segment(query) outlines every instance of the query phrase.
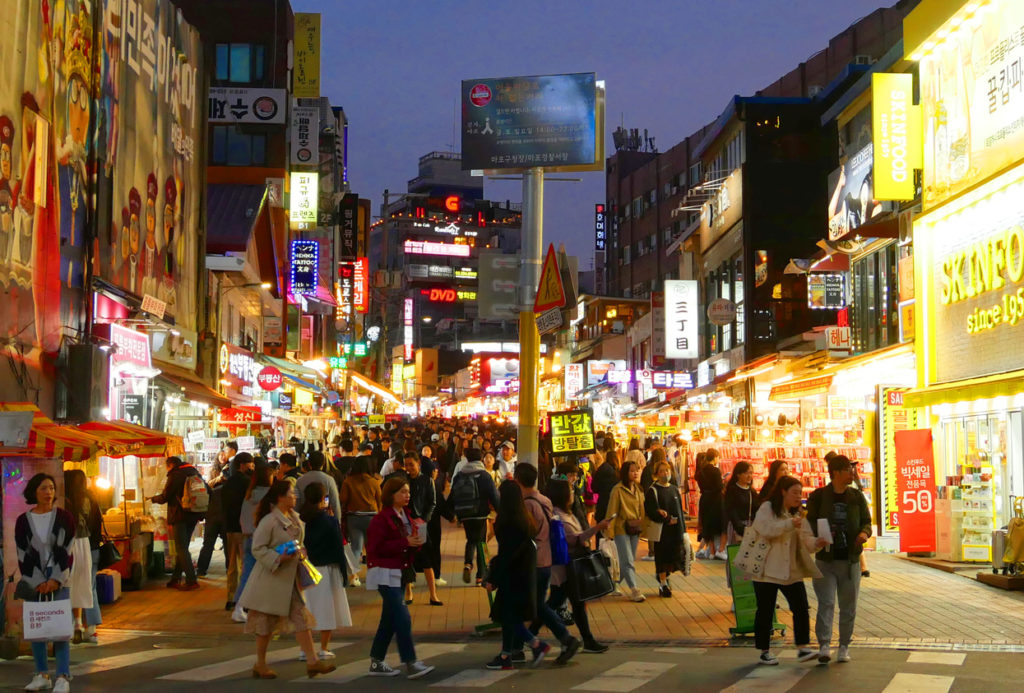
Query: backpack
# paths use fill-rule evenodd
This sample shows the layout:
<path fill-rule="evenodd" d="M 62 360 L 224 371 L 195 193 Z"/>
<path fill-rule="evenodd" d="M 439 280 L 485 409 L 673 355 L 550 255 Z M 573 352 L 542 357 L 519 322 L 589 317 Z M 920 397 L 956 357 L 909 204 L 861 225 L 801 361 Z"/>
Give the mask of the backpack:
<path fill-rule="evenodd" d="M 480 513 L 480 494 L 476 478 L 476 473 L 460 473 L 454 480 L 448 499 L 449 505 L 457 518 L 462 520 L 480 517 L 487 513 Z"/>
<path fill-rule="evenodd" d="M 204 513 L 208 510 L 210 501 L 210 492 L 205 482 L 199 474 L 186 477 L 181 500 L 181 505 L 184 510 L 199 513 Z"/>
<path fill-rule="evenodd" d="M 525 500 L 531 500 L 540 506 L 543 514 L 549 525 L 549 542 L 551 550 L 552 561 L 552 565 L 564 566 L 569 564 L 570 560 L 567 540 L 562 520 L 553 514 L 549 516 L 543 504 L 534 498 L 528 496 Z"/>

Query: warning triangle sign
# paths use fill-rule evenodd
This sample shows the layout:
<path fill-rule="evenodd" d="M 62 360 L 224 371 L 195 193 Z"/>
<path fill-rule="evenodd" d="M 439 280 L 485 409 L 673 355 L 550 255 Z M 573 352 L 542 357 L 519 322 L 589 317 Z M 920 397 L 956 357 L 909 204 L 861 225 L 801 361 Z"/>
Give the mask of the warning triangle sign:
<path fill-rule="evenodd" d="M 565 306 L 565 294 L 553 244 L 550 244 L 543 264 L 534 306 L 534 313 L 540 313 L 555 308 Z"/>

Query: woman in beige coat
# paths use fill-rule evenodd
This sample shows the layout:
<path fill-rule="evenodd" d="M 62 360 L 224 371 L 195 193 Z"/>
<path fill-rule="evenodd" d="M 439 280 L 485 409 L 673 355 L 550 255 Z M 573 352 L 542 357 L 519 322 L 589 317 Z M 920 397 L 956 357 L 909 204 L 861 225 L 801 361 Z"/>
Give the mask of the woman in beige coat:
<path fill-rule="evenodd" d="M 257 660 L 252 671 L 253 678 L 270 679 L 276 678 L 277 674 L 266 665 L 266 654 L 273 633 L 278 630 L 285 631 L 294 628 L 297 640 L 307 659 L 307 673 L 310 678 L 333 671 L 336 667 L 318 659 L 310 631 L 316 624 L 302 597 L 297 579 L 299 563 L 306 556 L 303 548 L 304 528 L 298 514 L 294 512 L 295 499 L 290 481 L 275 481 L 260 501 L 256 515 L 257 524 L 252 540 L 252 553 L 256 561 L 237 605 L 249 611 L 245 631 L 254 634 L 257 640 Z"/>
<path fill-rule="evenodd" d="M 635 602 L 643 602 L 645 598 L 638 588 L 635 567 L 635 563 L 640 534 L 644 531 L 644 496 L 640 483 L 641 469 L 635 462 L 624 461 L 620 469 L 620 482 L 612 489 L 605 518 L 613 521 L 605 536 L 613 539 L 618 557 L 620 569 L 620 576 L 626 583 L 630 591 L 629 598 Z"/>
<path fill-rule="evenodd" d="M 821 577 L 812 555 L 826 544 L 822 537 L 816 540 L 801 510 L 802 485 L 800 481 L 792 477 L 783 477 L 768 501 L 764 502 L 757 511 L 753 525 L 758 543 L 767 543 L 767 550 L 762 559 L 764 568 L 753 582 L 757 603 L 755 618 L 755 635 L 756 647 L 761 650 L 759 664 L 777 665 L 779 659 L 769 651 L 777 595 L 780 591 L 785 595 L 793 617 L 794 637 L 798 649 L 797 658 L 802 662 L 818 658 L 818 651 L 809 648 L 809 609 L 804 578 Z"/>

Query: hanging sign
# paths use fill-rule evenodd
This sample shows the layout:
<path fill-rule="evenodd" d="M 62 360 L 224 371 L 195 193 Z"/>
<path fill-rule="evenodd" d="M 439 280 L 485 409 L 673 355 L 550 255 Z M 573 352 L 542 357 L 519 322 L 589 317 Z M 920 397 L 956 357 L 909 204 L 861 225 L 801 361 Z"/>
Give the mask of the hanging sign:
<path fill-rule="evenodd" d="M 319 243 L 314 240 L 292 240 L 291 245 L 291 293 L 296 296 L 313 294 L 317 293 L 319 258 Z"/>
<path fill-rule="evenodd" d="M 694 280 L 665 280 L 665 307 L 666 359 L 698 359 L 698 282 Z"/>
<path fill-rule="evenodd" d="M 874 195 L 876 200 L 914 200 L 916 193 L 914 170 L 922 167 L 923 140 L 922 135 L 921 108 L 913 105 L 913 76 L 910 72 L 897 74 L 879 73 L 872 74 L 872 124 L 874 179 Z"/>
<path fill-rule="evenodd" d="M 584 363 L 570 363 L 565 365 L 564 369 L 565 377 L 564 387 L 565 391 L 565 400 L 575 399 L 584 387 Z"/>
<path fill-rule="evenodd" d="M 732 324 L 736 316 L 737 310 L 736 304 L 731 300 L 722 298 L 712 300 L 708 307 L 706 312 L 710 323 L 720 326 Z"/>
<path fill-rule="evenodd" d="M 291 154 L 290 161 L 292 165 L 301 166 L 316 165 L 318 161 L 319 141 L 319 133 L 320 129 L 319 120 L 319 108 L 293 105 L 292 110 L 290 131 L 291 145 Z"/>
<path fill-rule="evenodd" d="M 898 522 L 901 552 L 934 552 L 936 548 L 936 523 L 934 503 L 936 492 L 932 435 L 930 429 L 899 430 L 894 433 L 897 472 L 898 506 Z"/>
<path fill-rule="evenodd" d="M 289 218 L 290 222 L 316 225 L 317 220 L 319 189 L 319 174 L 314 172 L 298 172 L 292 171 L 290 181 L 290 195 Z"/>
<path fill-rule="evenodd" d="M 266 366 L 257 374 L 257 381 L 261 388 L 267 391 L 273 391 L 279 388 L 282 384 L 283 380 L 283 376 L 280 370 L 272 366 Z"/>
<path fill-rule="evenodd" d="M 554 455 L 588 454 L 595 451 L 593 410 L 588 408 L 557 412 L 548 413 L 548 426 L 552 436 L 552 450 Z"/>

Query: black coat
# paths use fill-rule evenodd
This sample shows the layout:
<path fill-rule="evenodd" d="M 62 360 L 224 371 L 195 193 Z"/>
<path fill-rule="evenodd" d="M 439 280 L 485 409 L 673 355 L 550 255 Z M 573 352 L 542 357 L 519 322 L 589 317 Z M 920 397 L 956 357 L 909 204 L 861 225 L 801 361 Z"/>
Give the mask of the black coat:
<path fill-rule="evenodd" d="M 337 565 L 347 580 L 347 565 L 343 548 L 342 536 L 338 522 L 323 509 L 312 515 L 307 515 L 302 518 L 305 524 L 304 543 L 310 562 L 315 566 Z"/>
<path fill-rule="evenodd" d="M 167 521 L 169 525 L 173 525 L 188 521 L 193 521 L 197 522 L 203 518 L 203 513 L 188 511 L 184 510 L 181 503 L 186 479 L 200 474 L 194 466 L 187 464 L 183 464 L 171 470 L 167 476 L 163 492 L 152 499 L 154 503 L 161 504 L 167 503 Z M 213 499 L 211 494 L 211 504 Z"/>
<path fill-rule="evenodd" d="M 221 487 L 220 492 L 224 526 L 226 532 L 242 533 L 240 518 L 245 498 L 251 479 L 251 475 L 238 472 L 230 477 Z"/>
<path fill-rule="evenodd" d="M 724 496 L 724 507 L 727 522 L 738 536 L 742 537 L 746 527 L 753 523 L 759 505 L 754 497 L 753 488 L 744 489 L 734 484 L 727 487 Z"/>
<path fill-rule="evenodd" d="M 599 467 L 593 474 L 592 483 L 592 490 L 598 494 L 598 501 L 595 510 L 595 519 L 598 523 L 603 520 L 606 514 L 611 492 L 615 485 L 619 483 L 618 473 L 611 464 L 606 462 Z"/>
<path fill-rule="evenodd" d="M 421 519 L 428 523 L 435 513 L 437 503 L 435 487 L 432 478 L 422 473 L 415 478 L 409 480 L 410 492 L 409 510 L 414 519 Z"/>
<path fill-rule="evenodd" d="M 488 581 L 497 587 L 497 593 L 490 614 L 492 621 L 503 623 L 532 622 L 537 616 L 537 594 L 536 575 L 537 553 L 535 544 L 530 536 L 518 529 L 499 527 L 495 531 L 498 544 L 498 553 L 491 563 L 491 573 L 488 577 Z"/>

